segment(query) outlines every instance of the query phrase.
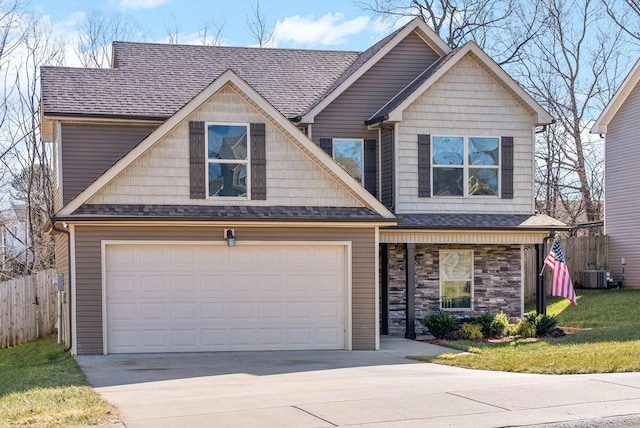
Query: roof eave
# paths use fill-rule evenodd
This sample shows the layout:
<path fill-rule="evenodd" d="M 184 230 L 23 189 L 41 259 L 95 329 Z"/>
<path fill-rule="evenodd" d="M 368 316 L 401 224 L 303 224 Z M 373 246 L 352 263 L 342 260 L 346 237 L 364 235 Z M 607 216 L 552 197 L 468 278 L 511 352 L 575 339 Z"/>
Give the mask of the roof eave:
<path fill-rule="evenodd" d="M 616 114 L 622 105 L 640 80 L 640 59 L 638 59 L 625 79 L 598 118 L 591 129 L 590 133 L 595 134 L 607 134 L 607 126 Z"/>
<path fill-rule="evenodd" d="M 391 229 L 422 230 L 441 230 L 454 231 L 458 230 L 465 231 L 528 231 L 543 232 L 566 231 L 571 230 L 570 226 L 524 226 L 463 226 L 455 225 L 457 226 L 445 225 L 424 226 L 418 225 L 405 225 L 399 224 Z"/>
<path fill-rule="evenodd" d="M 230 216 L 217 218 L 213 217 L 191 216 L 131 216 L 123 215 L 119 216 L 107 215 L 71 215 L 65 215 L 55 216 L 51 218 L 51 222 L 84 223 L 109 222 L 163 222 L 178 223 L 182 222 L 205 223 L 253 222 L 258 221 L 262 223 L 289 223 L 293 222 L 308 223 L 367 223 L 394 224 L 398 222 L 398 218 L 387 218 L 383 217 L 369 218 L 342 218 L 328 219 L 325 217 L 250 217 Z"/>

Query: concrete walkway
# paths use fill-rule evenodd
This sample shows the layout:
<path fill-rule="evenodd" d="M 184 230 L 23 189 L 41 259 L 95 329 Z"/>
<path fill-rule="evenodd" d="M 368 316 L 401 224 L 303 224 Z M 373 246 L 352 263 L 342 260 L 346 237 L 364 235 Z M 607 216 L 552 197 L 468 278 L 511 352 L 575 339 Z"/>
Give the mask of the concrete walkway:
<path fill-rule="evenodd" d="M 120 409 L 125 421 L 115 427 L 139 428 L 148 427 L 337 427 L 478 427 L 539 426 L 543 424 L 566 427 L 585 426 L 635 426 L 640 420 L 640 373 L 553 376 L 468 370 L 406 360 L 405 355 L 433 355 L 452 350 L 420 342 L 384 337 L 381 351 L 320 351 L 135 355 L 82 356 L 77 359 L 89 381 L 102 396 Z"/>

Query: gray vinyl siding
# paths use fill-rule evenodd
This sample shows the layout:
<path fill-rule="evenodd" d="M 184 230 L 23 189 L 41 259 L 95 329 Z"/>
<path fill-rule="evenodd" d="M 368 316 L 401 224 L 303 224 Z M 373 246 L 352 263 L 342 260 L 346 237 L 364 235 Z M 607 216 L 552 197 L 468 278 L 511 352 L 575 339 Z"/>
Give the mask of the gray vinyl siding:
<path fill-rule="evenodd" d="M 438 59 L 437 54 L 420 39 L 415 33 L 411 33 L 320 113 L 316 116 L 312 131 L 313 140 L 318 144 L 321 138 L 355 138 L 378 139 L 378 131 L 369 131 L 364 123 L 367 119 L 399 92 L 430 65 Z"/>
<path fill-rule="evenodd" d="M 55 256 L 56 272 L 64 275 L 64 290 L 67 297 L 63 306 L 62 327 L 62 335 L 63 341 L 66 345 L 70 345 L 70 332 L 68 319 L 70 319 L 70 309 L 68 296 L 70 295 L 70 277 L 69 273 L 68 242 L 68 235 L 60 233 L 54 237 L 55 243 Z"/>
<path fill-rule="evenodd" d="M 157 126 L 151 125 L 87 124 L 62 124 L 62 150 L 64 155 L 62 160 L 63 196 L 63 204 L 67 204 L 122 157 L 154 130 Z"/>
<path fill-rule="evenodd" d="M 393 182 L 394 165 L 393 152 L 393 130 L 384 128 L 381 132 L 381 146 L 380 169 L 381 191 L 380 200 L 388 209 L 393 209 L 393 193 L 394 189 Z"/>
<path fill-rule="evenodd" d="M 118 226 L 109 227 L 91 226 L 75 226 L 76 273 L 77 337 L 76 350 L 79 355 L 90 354 L 101 354 L 103 350 L 102 309 L 102 291 L 101 240 L 143 240 L 184 241 L 220 241 L 223 234 L 223 227 L 186 227 L 174 226 L 170 227 Z M 279 228 L 235 227 L 236 236 L 246 240 L 259 241 L 352 241 L 352 342 L 354 350 L 367 350 L 374 349 L 376 339 L 375 314 L 375 228 Z"/>
<path fill-rule="evenodd" d="M 640 85 L 634 88 L 608 126 L 605 147 L 605 232 L 609 237 L 609 268 L 614 272 L 614 276 L 621 276 L 621 257 L 626 258 L 625 277 L 624 287 L 640 288 L 640 231 L 638 217 L 640 210 L 640 200 L 633 188 L 637 180 L 633 179 L 633 174 L 640 174 L 638 167 L 640 163 L 640 145 L 638 144 L 640 136 Z"/>

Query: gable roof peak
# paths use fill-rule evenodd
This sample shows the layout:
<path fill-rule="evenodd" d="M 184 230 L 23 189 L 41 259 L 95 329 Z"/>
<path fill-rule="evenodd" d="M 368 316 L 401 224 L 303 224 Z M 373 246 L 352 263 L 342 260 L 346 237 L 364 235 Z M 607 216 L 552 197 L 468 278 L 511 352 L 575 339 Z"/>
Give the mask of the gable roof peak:
<path fill-rule="evenodd" d="M 590 133 L 595 134 L 606 134 L 608 130 L 608 125 L 629 96 L 640 80 L 640 59 L 638 59 L 612 98 L 608 103 L 592 127 Z"/>

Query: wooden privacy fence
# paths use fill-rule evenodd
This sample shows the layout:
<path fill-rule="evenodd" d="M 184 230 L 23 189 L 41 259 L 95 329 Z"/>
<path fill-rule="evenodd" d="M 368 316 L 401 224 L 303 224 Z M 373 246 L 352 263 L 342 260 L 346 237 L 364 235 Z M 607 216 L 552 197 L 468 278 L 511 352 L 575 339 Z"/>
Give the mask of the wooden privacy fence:
<path fill-rule="evenodd" d="M 54 282 L 57 276 L 55 269 L 51 269 L 26 277 L 0 282 L 0 349 L 24 343 L 35 339 L 53 334 L 56 328 L 57 314 L 57 288 Z"/>
<path fill-rule="evenodd" d="M 573 283 L 576 288 L 582 287 L 583 283 L 583 272 L 586 270 L 604 270 L 608 269 L 608 236 L 604 235 L 592 236 L 566 237 L 559 239 L 570 273 Z M 539 272 L 536 272 L 535 250 L 532 246 L 525 251 L 524 269 L 525 287 L 525 301 L 529 302 L 535 300 L 536 292 L 536 283 Z M 545 267 L 545 284 L 547 295 L 551 295 L 551 275 Z M 547 257 L 554 240 L 547 240 L 543 252 L 543 257 Z"/>

